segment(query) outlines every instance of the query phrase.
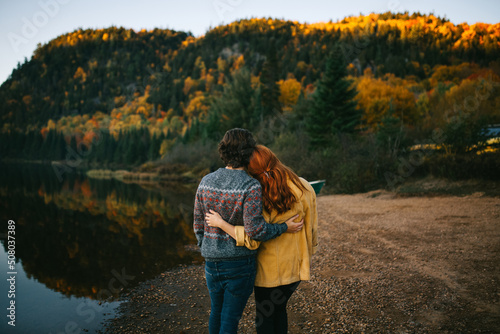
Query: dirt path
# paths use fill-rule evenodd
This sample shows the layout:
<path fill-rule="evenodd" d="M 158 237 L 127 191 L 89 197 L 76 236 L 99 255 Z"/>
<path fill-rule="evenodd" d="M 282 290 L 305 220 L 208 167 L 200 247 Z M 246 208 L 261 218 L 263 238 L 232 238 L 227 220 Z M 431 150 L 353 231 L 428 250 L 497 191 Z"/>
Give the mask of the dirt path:
<path fill-rule="evenodd" d="M 462 197 L 420 197 L 398 198 L 384 190 L 365 194 L 318 197 L 320 239 L 320 249 L 313 259 L 313 280 L 301 283 L 289 304 L 289 333 L 454 333 L 459 332 L 500 333 L 500 197 L 483 197 L 480 193 Z M 176 269 L 142 284 L 127 296 L 128 301 L 121 305 L 122 316 L 109 323 L 106 333 L 208 333 L 209 298 L 204 279 L 204 270 L 200 264 Z M 240 333 L 253 333 L 254 302 L 251 296 L 240 325 Z"/>

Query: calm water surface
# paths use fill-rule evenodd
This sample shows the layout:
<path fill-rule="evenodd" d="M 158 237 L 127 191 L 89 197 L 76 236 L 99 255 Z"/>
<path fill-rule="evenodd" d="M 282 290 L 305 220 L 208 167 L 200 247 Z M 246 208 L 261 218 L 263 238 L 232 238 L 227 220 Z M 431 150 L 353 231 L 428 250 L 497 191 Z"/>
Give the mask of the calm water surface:
<path fill-rule="evenodd" d="M 102 328 L 102 323 L 105 319 L 114 316 L 120 293 L 135 286 L 139 283 L 181 263 L 190 263 L 201 260 L 199 254 L 190 250 L 195 242 L 192 226 L 192 210 L 196 185 L 165 184 L 149 187 L 123 183 L 115 180 L 100 180 L 90 179 L 80 173 L 64 174 L 60 180 L 52 167 L 26 164 L 20 165 L 0 165 L 0 213 L 1 217 L 0 280 L 0 333 L 62 333 L 95 332 Z M 7 256 L 8 246 L 6 233 L 9 219 L 15 221 L 15 246 L 16 258 L 15 299 L 8 297 L 9 288 Z M 16 308 L 15 328 L 7 324 L 7 306 L 14 299 Z"/>

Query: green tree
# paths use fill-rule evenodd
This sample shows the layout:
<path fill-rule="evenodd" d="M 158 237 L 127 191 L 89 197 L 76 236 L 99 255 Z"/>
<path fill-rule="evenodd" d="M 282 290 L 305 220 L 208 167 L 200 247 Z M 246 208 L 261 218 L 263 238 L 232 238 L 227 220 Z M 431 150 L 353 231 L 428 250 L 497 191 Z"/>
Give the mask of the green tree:
<path fill-rule="evenodd" d="M 106 148 L 106 156 L 105 161 L 108 162 L 114 162 L 115 157 L 115 153 L 117 144 L 116 141 L 112 135 L 108 132 L 104 132 L 108 138 Z"/>
<path fill-rule="evenodd" d="M 108 139 L 105 133 L 100 133 L 101 138 L 97 141 L 94 139 L 92 142 L 92 146 L 91 154 L 90 154 L 93 159 L 94 160 L 103 163 L 106 159 L 106 146 L 108 142 Z"/>
<path fill-rule="evenodd" d="M 125 158 L 125 163 L 132 165 L 133 164 L 139 161 L 140 161 L 139 152 L 140 148 L 139 147 L 140 136 L 137 130 L 130 130 L 125 133 L 125 151 L 126 149 Z"/>
<path fill-rule="evenodd" d="M 261 92 L 261 102 L 264 114 L 265 115 L 272 115 L 276 111 L 281 112 L 281 105 L 279 101 L 280 91 L 277 81 L 279 80 L 279 73 L 277 55 L 276 47 L 273 38 L 271 45 L 267 54 L 267 58 L 263 66 L 261 76 L 260 74 Z"/>
<path fill-rule="evenodd" d="M 125 133 L 120 130 L 118 136 L 116 140 L 116 149 L 114 153 L 114 156 L 113 161 L 117 163 L 121 163 L 125 162 L 125 152 L 126 154 L 125 148 L 126 150 L 125 141 Z"/>
<path fill-rule="evenodd" d="M 148 148 L 147 159 L 151 161 L 156 160 L 159 154 L 159 150 L 161 143 L 160 139 L 159 138 L 156 133 L 155 133 L 151 139 L 151 140 L 150 144 Z"/>
<path fill-rule="evenodd" d="M 388 153 L 389 157 L 395 159 L 401 146 L 401 143 L 404 138 L 405 134 L 404 128 L 402 123 L 400 119 L 394 115 L 394 107 L 390 102 L 389 111 L 380 122 L 377 127 L 376 139 L 378 145 L 383 151 Z"/>
<path fill-rule="evenodd" d="M 207 126 L 213 131 L 215 130 L 223 133 L 227 130 L 234 127 L 241 127 L 250 129 L 254 128 L 256 124 L 255 113 L 256 109 L 255 102 L 255 92 L 252 86 L 250 72 L 244 68 L 234 73 L 233 73 L 229 81 L 225 86 L 221 96 L 214 99 L 211 105 L 211 109 Z M 215 127 L 218 121 L 218 128 Z"/>
<path fill-rule="evenodd" d="M 486 118 L 474 119 L 467 114 L 461 113 L 458 115 L 451 118 L 444 128 L 443 143 L 442 143 L 447 153 L 456 154 L 464 154 L 470 151 L 474 153 L 478 150 L 481 150 L 485 145 L 487 138 L 484 133 L 484 129 L 488 122 Z"/>
<path fill-rule="evenodd" d="M 359 123 L 361 118 L 361 112 L 355 108 L 357 104 L 354 98 L 357 93 L 355 89 L 351 87 L 351 81 L 346 79 L 347 73 L 346 65 L 342 51 L 337 44 L 333 50 L 327 61 L 326 69 L 321 79 L 313 96 L 312 106 L 306 118 L 306 129 L 311 141 L 311 145 L 316 148 L 327 147 L 331 142 L 332 136 L 341 133 L 350 133 L 354 132 L 355 128 Z"/>

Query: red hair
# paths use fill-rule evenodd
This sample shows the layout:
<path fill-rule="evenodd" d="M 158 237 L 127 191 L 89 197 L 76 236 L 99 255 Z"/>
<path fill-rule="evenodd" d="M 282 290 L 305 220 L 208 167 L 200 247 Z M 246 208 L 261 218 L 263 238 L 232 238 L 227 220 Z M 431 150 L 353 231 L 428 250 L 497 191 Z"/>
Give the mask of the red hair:
<path fill-rule="evenodd" d="M 262 145 L 257 145 L 251 157 L 248 167 L 248 171 L 254 178 L 258 180 L 262 187 L 263 206 L 266 211 L 270 212 L 274 209 L 280 214 L 285 212 L 291 209 L 294 202 L 298 201 L 291 188 L 288 183 L 289 180 L 295 184 L 302 191 L 306 190 L 299 178 L 291 169 L 284 165 L 270 149 Z"/>

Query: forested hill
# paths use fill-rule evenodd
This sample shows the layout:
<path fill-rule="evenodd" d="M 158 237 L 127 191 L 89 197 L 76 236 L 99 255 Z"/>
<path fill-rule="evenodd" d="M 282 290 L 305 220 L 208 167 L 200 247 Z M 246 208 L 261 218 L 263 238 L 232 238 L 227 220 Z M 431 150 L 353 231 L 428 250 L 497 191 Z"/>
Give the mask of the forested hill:
<path fill-rule="evenodd" d="M 3 123 L 12 123 L 16 128 L 31 125 L 41 125 L 51 118 L 56 119 L 66 115 L 85 114 L 93 114 L 98 111 L 109 113 L 113 107 L 114 98 L 124 96 L 127 85 L 137 85 L 150 76 L 151 69 L 163 71 L 163 67 L 172 59 L 175 51 L 179 49 L 189 34 L 167 30 L 159 30 L 135 32 L 131 30 L 115 27 L 102 30 L 79 30 L 60 36 L 35 50 L 32 59 L 19 66 L 13 71 L 11 77 L 0 87 L 1 115 Z"/>
<path fill-rule="evenodd" d="M 375 125 L 389 109 L 406 108 L 404 117 L 417 125 L 433 117 L 428 104 L 434 90 L 443 94 L 453 86 L 459 86 L 463 81 L 481 77 L 496 81 L 500 72 L 500 24 L 455 24 L 433 15 L 385 13 L 346 18 L 342 21 L 310 24 L 272 19 L 257 19 L 243 20 L 212 29 L 197 39 L 189 33 L 168 30 L 136 31 L 114 27 L 98 30 L 78 30 L 61 36 L 38 48 L 30 60 L 18 66 L 0 88 L 0 134 L 29 136 L 34 148 L 51 131 L 64 137 L 67 144 L 75 136 L 77 144 L 80 140 L 92 141 L 96 129 L 107 129 L 116 138 L 130 130 L 148 130 L 151 137 L 173 140 L 188 135 L 199 136 L 234 125 L 256 127 L 258 120 L 263 121 L 271 110 L 294 113 L 298 104 L 310 97 L 325 69 L 326 59 L 338 41 L 359 95 L 358 108 L 362 110 L 364 123 L 375 129 Z M 244 104 L 247 109 L 233 114 L 221 112 L 219 97 L 232 95 L 229 84 L 248 79 L 255 94 Z M 368 93 L 374 86 L 387 88 L 386 93 L 400 96 L 403 103 L 391 100 L 372 101 Z M 170 143 L 151 157 L 165 154 Z"/>
<path fill-rule="evenodd" d="M 436 64 L 450 65 L 465 62 L 472 62 L 484 66 L 500 58 L 500 25 L 477 24 L 470 26 L 466 24 L 455 25 L 445 20 L 431 16 L 386 14 L 346 18 L 336 23 L 301 24 L 297 22 L 260 19 L 244 20 L 210 30 L 206 35 L 196 39 L 186 33 L 159 29 L 137 32 L 121 28 L 112 28 L 101 30 L 78 30 L 61 36 L 38 48 L 31 59 L 18 67 L 0 89 L 0 118 L 5 130 L 16 128 L 25 129 L 30 126 L 43 126 L 50 119 L 56 120 L 63 116 L 93 114 L 99 111 L 108 114 L 130 95 L 143 95 L 146 85 L 154 85 L 148 100 L 157 112 L 173 110 L 170 114 L 181 115 L 195 94 L 219 91 L 229 73 L 245 64 L 255 76 L 260 75 L 266 54 L 273 45 L 276 49 L 279 67 L 278 79 L 286 79 L 291 72 L 304 88 L 319 78 L 328 52 L 336 41 L 346 42 L 344 50 L 348 59 L 362 69 L 372 66 L 378 75 L 390 72 L 401 78 L 412 74 L 424 80 Z"/>

